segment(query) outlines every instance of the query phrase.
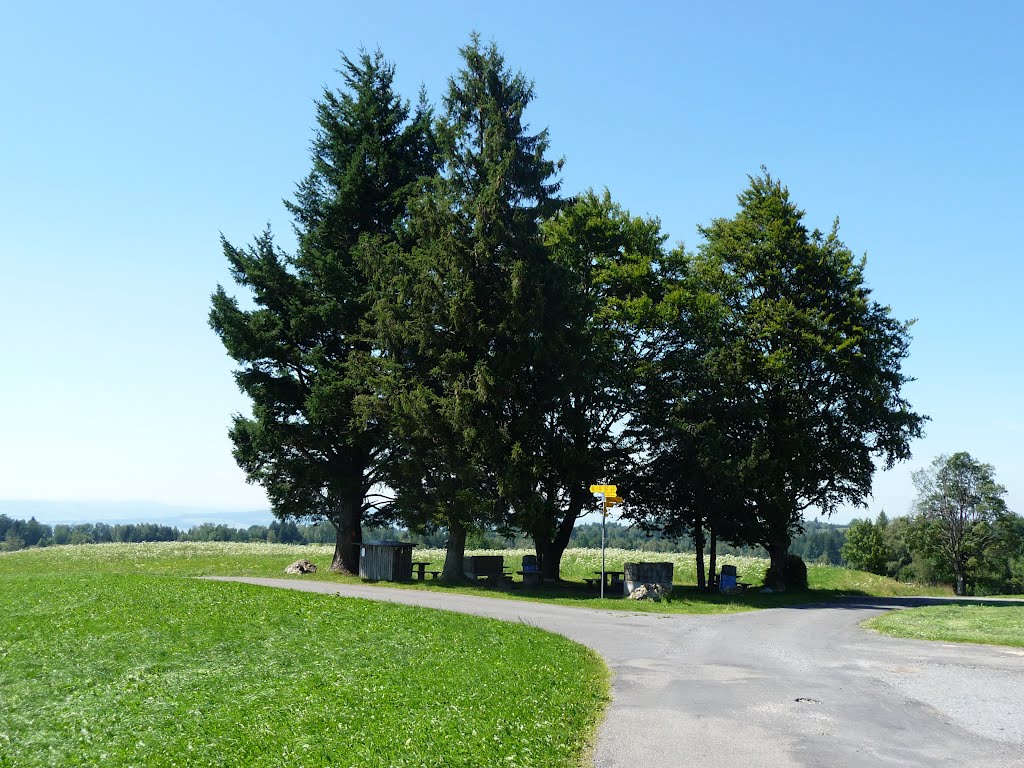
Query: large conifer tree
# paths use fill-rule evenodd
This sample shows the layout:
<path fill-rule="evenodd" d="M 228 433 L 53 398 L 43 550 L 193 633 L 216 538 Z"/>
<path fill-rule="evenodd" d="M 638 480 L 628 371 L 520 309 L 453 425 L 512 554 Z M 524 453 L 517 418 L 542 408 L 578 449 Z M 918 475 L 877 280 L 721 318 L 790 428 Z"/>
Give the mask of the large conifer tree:
<path fill-rule="evenodd" d="M 786 188 L 766 174 L 751 178 L 750 186 L 739 196 L 740 210 L 732 219 L 717 219 L 700 231 L 706 240 L 689 264 L 687 282 L 695 328 L 708 335 L 709 343 L 698 343 L 694 383 L 714 388 L 692 391 L 693 404 L 709 407 L 700 439 L 717 448 L 708 458 L 734 478 L 746 502 L 735 507 L 736 521 L 748 543 L 764 545 L 772 560 L 766 580 L 773 588 L 785 585 L 785 562 L 793 531 L 799 529 L 803 511 L 814 507 L 828 515 L 841 503 L 862 504 L 871 491 L 875 458 L 888 467 L 910 456 L 910 442 L 921 434 L 924 418 L 913 412 L 901 389 L 909 380 L 901 368 L 909 347 L 909 324 L 893 318 L 889 308 L 872 300 L 864 279 L 864 266 L 839 239 L 837 223 L 828 234 L 808 230 Z"/>
<path fill-rule="evenodd" d="M 421 99 L 415 114 L 393 90 L 394 68 L 379 54 L 362 53 L 357 60 L 342 57 L 343 91 L 326 91 L 317 106 L 318 129 L 312 148 L 313 168 L 288 206 L 294 218 L 299 247 L 293 256 L 277 250 L 268 231 L 245 249 L 222 241 L 236 283 L 250 292 L 256 308 L 246 310 L 220 286 L 214 294 L 210 322 L 239 366 L 235 380 L 253 402 L 253 417 L 236 416 L 230 432 L 236 459 L 249 478 L 266 489 L 276 516 L 330 520 L 338 534 L 332 570 L 357 572 L 362 513 L 374 503 L 371 493 L 391 455 L 375 380 L 369 373 L 375 349 L 361 326 L 367 309 L 367 278 L 354 254 L 362 237 L 396 240 L 412 186 L 421 176 L 433 174 L 429 111 Z"/>
<path fill-rule="evenodd" d="M 380 363 L 391 378 L 395 450 L 402 457 L 391 466 L 387 483 L 397 492 L 396 504 L 411 524 L 437 524 L 449 530 L 448 551 L 443 574 L 446 580 L 461 580 L 466 532 L 477 525 L 507 523 L 508 510 L 534 470 L 535 458 L 521 439 L 531 431 L 523 422 L 536 416 L 526 406 L 535 396 L 545 316 L 545 284 L 551 269 L 539 235 L 539 222 L 557 207 L 556 166 L 544 156 L 548 147 L 547 131 L 531 134 L 523 113 L 533 97 L 533 86 L 521 73 L 511 73 L 495 45 L 482 46 L 476 35 L 461 51 L 465 66 L 449 81 L 444 114 L 436 129 L 442 171 L 414 204 L 409 223 L 411 249 L 368 247 L 365 258 L 379 269 L 375 327 L 386 352 Z"/>

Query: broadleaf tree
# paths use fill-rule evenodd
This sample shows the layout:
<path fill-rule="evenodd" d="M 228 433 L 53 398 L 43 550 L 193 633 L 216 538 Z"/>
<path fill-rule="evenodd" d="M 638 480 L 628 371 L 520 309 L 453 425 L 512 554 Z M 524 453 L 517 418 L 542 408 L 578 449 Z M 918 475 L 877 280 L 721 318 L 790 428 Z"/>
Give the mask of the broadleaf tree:
<path fill-rule="evenodd" d="M 764 545 L 771 560 L 766 583 L 775 588 L 785 588 L 786 557 L 793 531 L 799 530 L 803 513 L 814 508 L 827 515 L 844 503 L 863 504 L 871 490 L 876 459 L 886 468 L 910 456 L 910 442 L 921 434 L 925 418 L 913 411 L 902 391 L 909 378 L 901 368 L 908 353 L 910 323 L 896 320 L 889 308 L 873 300 L 864 279 L 864 259 L 857 259 L 839 238 L 837 221 L 827 234 L 807 228 L 786 187 L 766 173 L 753 177 L 739 198 L 740 211 L 731 218 L 719 218 L 698 230 L 704 239 L 691 260 L 686 281 L 696 296 L 709 296 L 707 325 L 716 339 L 699 358 L 699 381 L 717 381 L 722 404 L 712 428 L 721 436 L 721 459 L 741 489 L 745 503 L 734 511 L 746 543 Z"/>
<path fill-rule="evenodd" d="M 628 431 L 637 447 L 632 485 L 634 489 L 625 515 L 648 530 L 657 530 L 671 537 L 690 536 L 697 556 L 697 586 L 715 588 L 716 542 L 746 543 L 743 527 L 750 517 L 742 514 L 747 504 L 738 472 L 746 421 L 739 414 L 743 404 L 715 368 L 727 363 L 730 327 L 724 322 L 729 309 L 720 295 L 708 289 L 694 269 L 693 256 L 681 246 L 669 252 L 657 271 L 659 287 L 653 314 L 645 325 L 653 340 L 654 353 L 645 361 Z M 704 556 L 705 545 L 711 554 L 706 576 Z"/>
<path fill-rule="evenodd" d="M 952 574 L 956 595 L 966 595 L 978 565 L 984 562 L 987 550 L 1003 538 L 1003 528 L 1011 526 L 1013 521 L 1005 502 L 1006 489 L 995 481 L 994 468 L 973 458 L 968 452 L 936 457 L 928 468 L 918 470 L 913 476 L 918 495 L 915 501 L 915 519 L 917 530 L 917 543 L 924 554 L 938 557 L 941 565 Z"/>
<path fill-rule="evenodd" d="M 531 486 L 518 495 L 516 525 L 532 536 L 542 574 L 551 579 L 559 578 L 560 562 L 578 518 L 595 507 L 589 485 L 602 481 L 626 483 L 626 474 L 632 445 L 621 432 L 631 410 L 642 361 L 651 354 L 651 336 L 645 332 L 645 317 L 652 312 L 658 283 L 656 272 L 663 257 L 660 221 L 632 216 L 613 201 L 607 191 L 600 195 L 588 190 L 543 224 L 544 245 L 558 277 L 548 283 L 549 293 L 542 345 L 543 368 L 537 372 L 537 399 L 525 408 L 535 416 L 530 425 L 536 434 L 526 442 L 533 447 L 536 463 Z"/>
<path fill-rule="evenodd" d="M 885 545 L 884 531 L 886 526 L 878 526 L 869 519 L 854 519 L 846 530 L 845 540 L 841 550 L 842 557 L 852 568 L 886 576 L 889 557 L 889 552 Z"/>
<path fill-rule="evenodd" d="M 279 519 L 326 519 L 336 527 L 337 538 L 332 570 L 357 572 L 362 515 L 376 505 L 372 494 L 392 453 L 372 371 L 373 341 L 363 330 L 369 281 L 354 252 L 362 237 L 396 240 L 407 212 L 407 199 L 417 179 L 433 173 L 430 113 L 422 97 L 415 112 L 393 90 L 394 68 L 379 54 L 363 53 L 356 60 L 342 56 L 342 90 L 326 90 L 317 107 L 318 128 L 312 147 L 312 169 L 287 206 L 293 217 L 298 249 L 290 256 L 276 246 L 268 230 L 249 247 L 236 247 L 224 239 L 222 244 L 236 284 L 247 291 L 254 308 L 246 308 L 220 285 L 213 296 L 210 323 L 239 367 L 235 377 L 240 388 L 252 401 L 252 416 L 235 415 L 230 433 L 236 459 L 250 481 L 263 486 Z"/>

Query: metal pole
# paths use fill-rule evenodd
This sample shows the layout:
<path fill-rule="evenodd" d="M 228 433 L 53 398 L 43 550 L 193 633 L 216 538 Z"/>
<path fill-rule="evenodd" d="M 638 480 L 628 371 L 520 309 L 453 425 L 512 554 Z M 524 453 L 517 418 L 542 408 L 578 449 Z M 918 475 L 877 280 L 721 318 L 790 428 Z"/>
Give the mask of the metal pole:
<path fill-rule="evenodd" d="M 606 521 L 607 513 L 606 496 L 603 492 L 601 495 L 602 511 L 602 530 L 601 553 L 602 568 L 601 573 L 601 579 L 600 598 L 604 599 L 604 592 L 606 576 L 606 562 L 605 558 L 606 538 Z"/>

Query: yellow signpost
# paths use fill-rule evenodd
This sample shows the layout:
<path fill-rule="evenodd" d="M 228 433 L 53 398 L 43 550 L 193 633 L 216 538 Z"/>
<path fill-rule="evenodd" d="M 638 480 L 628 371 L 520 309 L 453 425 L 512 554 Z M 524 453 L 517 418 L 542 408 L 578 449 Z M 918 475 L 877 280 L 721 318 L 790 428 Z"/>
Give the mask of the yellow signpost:
<path fill-rule="evenodd" d="M 597 484 L 589 486 L 589 490 L 596 495 L 600 495 L 602 499 L 602 530 L 601 555 L 602 563 L 600 597 L 604 599 L 604 589 L 606 577 L 606 561 L 605 557 L 606 541 L 606 525 L 607 513 L 609 509 L 623 502 L 623 498 L 617 496 L 617 487 L 614 485 L 606 485 Z"/>

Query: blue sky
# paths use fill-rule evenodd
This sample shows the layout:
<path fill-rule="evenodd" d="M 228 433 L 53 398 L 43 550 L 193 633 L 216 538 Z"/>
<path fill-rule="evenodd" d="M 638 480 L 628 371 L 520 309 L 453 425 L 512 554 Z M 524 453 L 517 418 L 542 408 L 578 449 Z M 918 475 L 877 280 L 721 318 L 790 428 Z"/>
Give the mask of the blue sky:
<path fill-rule="evenodd" d="M 226 433 L 231 413 L 247 408 L 231 379 L 232 366 L 206 322 L 210 292 L 230 280 L 217 236 L 244 243 L 269 222 L 287 246 L 291 226 L 281 203 L 307 171 L 315 98 L 337 83 L 338 52 L 379 47 L 397 66 L 397 88 L 412 98 L 422 83 L 436 104 L 472 29 L 497 42 L 511 64 L 535 80 L 537 98 L 528 115 L 533 126 L 550 128 L 553 154 L 565 157 L 564 191 L 606 187 L 632 213 L 659 216 L 672 240 L 696 245 L 696 224 L 736 212 L 735 196 L 763 163 L 788 186 L 812 226 L 826 227 L 838 215 L 845 243 L 868 256 L 867 281 L 898 318 L 918 318 L 906 371 L 918 379 L 906 391 L 915 407 L 933 418 L 911 461 L 877 477 L 870 512 L 906 513 L 914 495 L 910 474 L 938 454 L 964 450 L 995 466 L 1012 508 L 1024 513 L 1024 410 L 1020 407 L 1024 362 L 1019 292 L 1024 279 L 1021 237 L 1024 161 L 1021 139 L 1024 5 L 1015 2 L 659 3 L 514 3 L 493 10 L 480 3 L 251 3 L 232 9 L 205 3 L 35 3 L 8 4 L 0 14 L 0 361 L 0 498 L 105 501 L 139 500 L 230 509 L 263 508 L 266 499 L 234 466 Z"/>

